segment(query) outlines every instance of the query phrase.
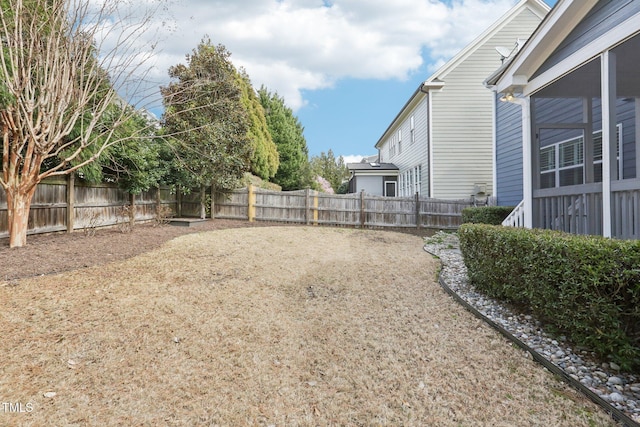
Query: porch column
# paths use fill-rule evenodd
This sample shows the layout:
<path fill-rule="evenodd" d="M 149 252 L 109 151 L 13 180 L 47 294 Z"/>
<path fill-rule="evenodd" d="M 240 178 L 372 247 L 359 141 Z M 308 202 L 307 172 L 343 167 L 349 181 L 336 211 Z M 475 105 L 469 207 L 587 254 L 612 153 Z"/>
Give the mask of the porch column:
<path fill-rule="evenodd" d="M 615 54 L 610 51 L 606 51 L 602 54 L 601 61 L 602 113 L 602 149 L 603 161 L 602 165 L 603 169 L 602 193 L 603 201 L 603 237 L 612 237 L 612 205 L 611 188 L 612 174 L 615 173 L 617 178 L 616 151 L 616 101 L 617 97 L 616 90 L 616 59 Z"/>
<path fill-rule="evenodd" d="M 522 169 L 523 177 L 523 205 L 524 221 L 523 226 L 530 229 L 533 228 L 533 160 L 532 127 L 531 96 L 519 97 L 515 97 L 511 96 L 505 99 L 509 102 L 519 105 L 521 108 L 522 132 L 522 145 L 523 165 Z"/>
<path fill-rule="evenodd" d="M 533 157 L 532 148 L 531 97 L 526 97 L 521 99 L 522 113 L 523 156 L 523 179 L 524 221 L 524 227 L 529 229 L 533 228 Z"/>
<path fill-rule="evenodd" d="M 635 131 L 636 129 L 635 138 L 635 147 L 636 159 L 635 178 L 640 178 L 640 98 L 635 98 Z"/>

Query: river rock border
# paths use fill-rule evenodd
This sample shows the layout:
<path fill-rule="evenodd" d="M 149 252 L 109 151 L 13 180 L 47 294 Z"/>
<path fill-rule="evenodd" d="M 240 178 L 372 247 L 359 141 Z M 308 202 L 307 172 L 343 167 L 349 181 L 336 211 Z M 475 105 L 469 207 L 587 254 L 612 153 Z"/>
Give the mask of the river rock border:
<path fill-rule="evenodd" d="M 425 240 L 424 250 L 440 259 L 442 264 L 439 280 L 441 286 L 468 310 L 497 330 L 514 343 L 526 351 L 532 358 L 584 394 L 610 414 L 616 420 L 629 427 L 640 427 L 640 379 L 635 375 L 622 373 L 615 363 L 599 362 L 594 353 L 584 349 L 571 347 L 565 336 L 553 336 L 545 331 L 542 324 L 532 316 L 514 311 L 497 301 L 477 291 L 468 283 L 467 272 L 459 246 L 457 234 L 440 231 Z"/>

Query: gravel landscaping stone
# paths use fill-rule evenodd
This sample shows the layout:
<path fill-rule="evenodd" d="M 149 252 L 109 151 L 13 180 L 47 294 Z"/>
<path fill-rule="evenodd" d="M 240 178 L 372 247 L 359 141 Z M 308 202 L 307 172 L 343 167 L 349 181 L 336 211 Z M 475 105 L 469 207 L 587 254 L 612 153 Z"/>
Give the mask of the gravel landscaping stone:
<path fill-rule="evenodd" d="M 640 422 L 640 378 L 633 374 L 619 372 L 620 367 L 614 363 L 598 361 L 595 354 L 585 349 L 572 348 L 563 336 L 554 337 L 544 329 L 543 325 L 532 316 L 514 312 L 503 304 L 484 295 L 469 284 L 466 267 L 460 250 L 457 235 L 453 233 L 439 232 L 425 240 L 425 250 L 439 257 L 442 262 L 441 278 L 455 293 L 489 319 L 500 325 L 521 341 L 608 402 L 627 415 L 636 422 Z"/>

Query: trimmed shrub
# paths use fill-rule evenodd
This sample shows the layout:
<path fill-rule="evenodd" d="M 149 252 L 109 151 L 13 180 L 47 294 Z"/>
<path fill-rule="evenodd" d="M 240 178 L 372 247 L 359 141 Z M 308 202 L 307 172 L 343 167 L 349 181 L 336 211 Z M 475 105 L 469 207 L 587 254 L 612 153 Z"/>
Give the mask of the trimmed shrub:
<path fill-rule="evenodd" d="M 587 348 L 604 358 L 610 357 L 624 369 L 629 370 L 640 367 L 640 242 L 607 239 L 597 236 L 580 236 L 546 230 L 527 229 L 476 224 L 463 224 L 459 230 L 460 245 L 468 271 L 469 280 L 479 290 L 495 298 L 527 306 L 540 320 L 555 327 L 576 344 Z"/>
<path fill-rule="evenodd" d="M 482 207 L 471 207 L 463 209 L 462 214 L 462 223 L 472 223 L 496 225 L 501 225 L 504 219 L 513 211 L 514 207 L 496 206 L 486 206 Z"/>

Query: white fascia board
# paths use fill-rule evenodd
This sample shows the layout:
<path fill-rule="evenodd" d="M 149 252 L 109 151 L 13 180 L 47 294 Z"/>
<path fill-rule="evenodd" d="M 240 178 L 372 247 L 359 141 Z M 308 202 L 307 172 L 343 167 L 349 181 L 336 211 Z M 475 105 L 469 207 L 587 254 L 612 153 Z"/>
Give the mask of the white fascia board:
<path fill-rule="evenodd" d="M 523 84 L 522 79 L 526 80 L 536 72 L 567 36 L 599 0 L 560 0 L 529 38 L 502 76 L 496 84 L 496 90 L 500 93 L 506 93 Z"/>
<path fill-rule="evenodd" d="M 361 170 L 354 173 L 354 176 L 398 176 L 399 174 L 399 170 L 367 170 L 365 171 Z"/>
<path fill-rule="evenodd" d="M 453 70 L 470 55 L 487 42 L 492 37 L 505 25 L 510 22 L 513 18 L 526 8 L 532 10 L 538 15 L 544 16 L 549 10 L 549 6 L 539 0 L 521 0 L 518 4 L 513 7 L 497 20 L 486 30 L 434 73 L 424 82 L 427 84 L 437 79 L 444 79 L 448 73 Z"/>
<path fill-rule="evenodd" d="M 640 13 L 638 13 L 595 40 L 574 53 L 561 62 L 530 81 L 523 90 L 524 95 L 532 94 L 588 62 L 596 58 L 604 52 L 619 44 L 640 31 Z"/>

